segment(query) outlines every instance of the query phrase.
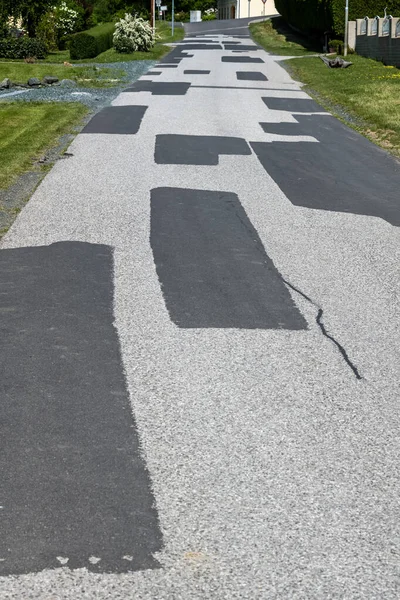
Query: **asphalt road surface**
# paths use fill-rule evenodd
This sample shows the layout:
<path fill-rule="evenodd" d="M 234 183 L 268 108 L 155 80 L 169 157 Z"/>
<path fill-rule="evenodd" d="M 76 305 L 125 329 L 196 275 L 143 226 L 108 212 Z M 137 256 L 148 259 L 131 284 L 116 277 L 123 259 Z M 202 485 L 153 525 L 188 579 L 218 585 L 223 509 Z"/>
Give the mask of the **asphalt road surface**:
<path fill-rule="evenodd" d="M 245 20 L 189 25 L 186 38 L 161 63 L 118 96 L 110 107 L 97 114 L 70 146 L 70 156 L 54 165 L 4 239 L 0 253 L 0 408 L 1 470 L 0 599 L 77 599 L 350 599 L 399 599 L 399 286 L 400 167 L 397 161 L 333 118 L 305 94 L 274 57 L 253 44 Z"/>

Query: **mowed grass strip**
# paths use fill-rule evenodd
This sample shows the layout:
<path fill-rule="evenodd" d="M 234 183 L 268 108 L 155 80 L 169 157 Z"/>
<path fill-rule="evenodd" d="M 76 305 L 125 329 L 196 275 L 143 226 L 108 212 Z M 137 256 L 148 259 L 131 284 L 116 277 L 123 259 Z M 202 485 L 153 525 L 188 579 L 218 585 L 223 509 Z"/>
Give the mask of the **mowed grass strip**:
<path fill-rule="evenodd" d="M 250 29 L 251 34 L 255 41 L 263 47 L 267 51 L 272 54 L 283 56 L 298 56 L 310 54 L 315 54 L 322 51 L 322 47 L 312 39 L 294 32 L 285 22 L 281 17 L 274 17 L 267 21 L 251 24 Z"/>
<path fill-rule="evenodd" d="M 82 119 L 88 112 L 87 108 L 79 103 L 0 103 L 0 189 L 5 189 L 20 175 L 24 172 L 34 168 L 34 162 L 40 158 L 47 149 L 54 147 L 62 135 L 72 132 L 74 126 L 80 123 Z"/>
<path fill-rule="evenodd" d="M 59 80 L 66 79 L 72 79 L 78 84 L 83 87 L 106 87 L 114 85 L 126 74 L 121 69 L 99 68 L 92 66 L 85 67 L 57 65 L 48 65 L 41 63 L 28 64 L 23 62 L 0 62 L 0 82 L 5 78 L 9 78 L 14 83 L 21 83 L 26 84 L 29 78 L 35 77 L 41 80 L 47 75 L 57 76 Z"/>
<path fill-rule="evenodd" d="M 302 58 L 285 61 L 291 75 L 297 80 L 306 83 L 305 90 L 326 108 L 379 145 L 400 157 L 400 70 L 394 67 L 388 67 L 377 61 L 352 54 L 346 58 L 354 64 L 346 69 L 330 69 L 326 67 L 320 58 Z"/>

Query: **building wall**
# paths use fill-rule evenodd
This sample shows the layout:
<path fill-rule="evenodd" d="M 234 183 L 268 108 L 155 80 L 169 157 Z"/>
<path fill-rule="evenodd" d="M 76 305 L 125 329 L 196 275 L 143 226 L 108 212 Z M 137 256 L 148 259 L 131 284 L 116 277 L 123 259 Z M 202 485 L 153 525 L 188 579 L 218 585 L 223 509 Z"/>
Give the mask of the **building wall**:
<path fill-rule="evenodd" d="M 267 0 L 264 6 L 261 0 L 236 0 L 218 0 L 218 19 L 224 19 L 241 18 L 266 16 L 271 15 L 275 15 L 277 12 L 274 4 L 274 0 Z M 250 13 L 248 12 L 250 7 Z"/>
<path fill-rule="evenodd" d="M 400 67 L 400 18 L 386 19 L 359 19 L 349 22 L 349 47 L 354 49 L 359 54 L 363 56 L 376 59 L 381 61 L 385 64 Z"/>

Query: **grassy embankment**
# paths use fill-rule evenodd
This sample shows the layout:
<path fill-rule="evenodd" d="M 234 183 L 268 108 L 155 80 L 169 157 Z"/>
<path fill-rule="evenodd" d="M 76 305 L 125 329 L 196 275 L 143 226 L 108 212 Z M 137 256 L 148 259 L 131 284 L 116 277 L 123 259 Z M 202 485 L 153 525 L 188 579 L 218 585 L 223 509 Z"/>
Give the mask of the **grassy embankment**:
<path fill-rule="evenodd" d="M 79 103 L 11 103 L 1 102 L 0 107 L 0 153 L 1 157 L 0 170 L 0 189 L 3 189 L 12 183 L 17 176 L 33 166 L 33 162 L 41 156 L 46 149 L 54 146 L 62 135 L 72 132 L 74 128 L 88 112 L 87 108 Z"/>
<path fill-rule="evenodd" d="M 10 205 L 2 198 L 1 191 L 9 187 L 23 172 L 43 170 L 43 166 L 38 163 L 38 159 L 49 149 L 57 145 L 61 136 L 73 132 L 74 127 L 80 123 L 88 110 L 85 106 L 79 103 L 15 103 L 1 102 L 0 107 L 0 237 L 6 232 L 9 225 L 23 206 L 24 197 Z"/>
<path fill-rule="evenodd" d="M 296 58 L 292 60 L 285 61 L 284 65 L 295 79 L 306 84 L 303 89 L 331 112 L 377 144 L 400 157 L 400 103 L 399 98 L 400 70 L 394 67 L 388 67 L 374 60 L 351 54 L 346 58 L 354 64 L 346 69 L 328 69 L 319 57 Z M 293 32 L 284 26 L 281 19 L 274 20 L 249 26 L 255 40 L 269 52 L 284 56 L 299 56 L 309 54 L 313 48 L 312 42 Z"/>

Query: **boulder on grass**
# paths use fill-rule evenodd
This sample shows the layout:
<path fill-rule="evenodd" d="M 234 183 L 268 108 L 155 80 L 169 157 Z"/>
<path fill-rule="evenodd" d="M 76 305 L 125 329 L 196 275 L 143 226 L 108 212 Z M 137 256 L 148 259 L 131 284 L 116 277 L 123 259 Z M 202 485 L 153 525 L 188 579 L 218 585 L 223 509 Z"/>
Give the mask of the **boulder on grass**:
<path fill-rule="evenodd" d="M 334 59 L 329 59 L 325 57 L 321 56 L 320 57 L 323 62 L 324 62 L 327 67 L 332 68 L 346 68 L 352 65 L 354 63 L 346 61 L 339 57 L 338 57 Z"/>
<path fill-rule="evenodd" d="M 61 86 L 70 87 L 76 86 L 77 85 L 75 81 L 71 79 L 62 79 L 60 83 Z"/>
<path fill-rule="evenodd" d="M 0 89 L 7 89 L 11 88 L 13 84 L 9 78 L 5 78 L 4 80 L 0 82 Z"/>
<path fill-rule="evenodd" d="M 53 76 L 44 76 L 42 83 L 45 84 L 51 85 L 58 82 L 59 80 L 57 77 Z"/>
<path fill-rule="evenodd" d="M 29 78 L 28 83 L 29 86 L 33 87 L 41 85 L 41 81 L 37 78 L 35 77 L 31 77 L 33 78 Z"/>

